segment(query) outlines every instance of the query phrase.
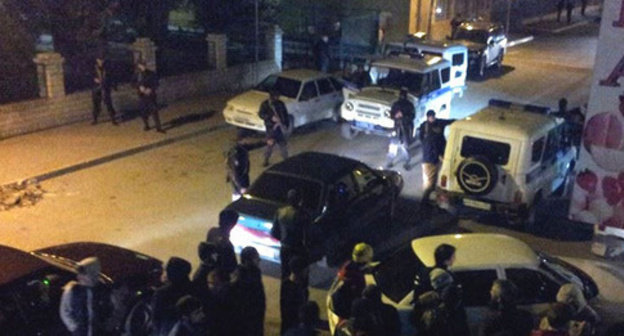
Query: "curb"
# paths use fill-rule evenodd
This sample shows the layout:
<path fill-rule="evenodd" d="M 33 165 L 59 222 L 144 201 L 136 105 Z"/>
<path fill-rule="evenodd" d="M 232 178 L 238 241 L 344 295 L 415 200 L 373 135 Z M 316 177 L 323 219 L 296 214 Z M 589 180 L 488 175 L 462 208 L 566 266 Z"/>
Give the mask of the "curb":
<path fill-rule="evenodd" d="M 541 28 L 535 27 L 529 28 L 533 31 L 545 33 L 558 34 L 568 30 L 588 24 L 589 20 L 583 20 L 567 25 L 554 29 Z"/>
<path fill-rule="evenodd" d="M 231 127 L 230 125 L 225 123 L 198 130 L 190 133 L 184 134 L 169 138 L 164 139 L 148 144 L 124 150 L 98 158 L 92 159 L 74 164 L 48 172 L 16 181 L 3 184 L 0 187 L 13 185 L 22 181 L 34 181 L 39 182 L 57 177 L 106 163 L 115 160 L 161 147 L 192 138 L 226 128 Z"/>

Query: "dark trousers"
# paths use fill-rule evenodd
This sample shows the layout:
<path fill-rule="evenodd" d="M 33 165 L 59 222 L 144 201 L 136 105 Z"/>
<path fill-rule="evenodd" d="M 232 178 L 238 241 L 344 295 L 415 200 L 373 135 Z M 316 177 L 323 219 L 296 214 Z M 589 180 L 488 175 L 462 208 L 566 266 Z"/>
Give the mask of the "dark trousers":
<path fill-rule="evenodd" d="M 288 158 L 287 142 L 283 134 L 280 129 L 273 130 L 273 134 L 267 136 L 266 142 L 267 144 L 266 149 L 264 154 L 265 164 L 268 164 L 270 158 L 272 154 L 274 146 L 278 144 L 281 154 L 282 158 L 284 159 Z"/>
<path fill-rule="evenodd" d="M 282 281 L 288 278 L 291 272 L 289 265 L 290 260 L 296 256 L 302 258 L 307 261 L 308 257 L 307 253 L 301 248 L 296 248 L 284 247 L 282 246 L 280 250 L 281 275 Z M 306 287 L 308 286 L 309 279 L 302 279 Z"/>
<path fill-rule="evenodd" d="M 144 123 L 145 129 L 146 131 L 150 128 L 148 119 L 151 115 L 153 119 L 155 124 L 155 128 L 158 130 L 162 130 L 156 98 L 155 96 L 150 96 L 140 95 L 140 113 Z"/>
<path fill-rule="evenodd" d="M 101 104 L 103 99 L 111 119 L 111 121 L 115 122 L 115 118 L 116 112 L 113 106 L 111 95 L 111 89 L 94 89 L 92 91 L 92 95 L 93 109 L 92 107 L 93 122 L 97 122 L 99 115 L 101 111 Z"/>

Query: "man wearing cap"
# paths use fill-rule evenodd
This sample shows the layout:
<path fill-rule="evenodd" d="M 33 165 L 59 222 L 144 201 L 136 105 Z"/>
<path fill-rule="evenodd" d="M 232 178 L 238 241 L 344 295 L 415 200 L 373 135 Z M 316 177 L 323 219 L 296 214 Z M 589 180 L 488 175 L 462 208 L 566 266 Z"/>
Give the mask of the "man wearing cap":
<path fill-rule="evenodd" d="M 139 61 L 137 65 L 138 72 L 137 77 L 138 94 L 140 106 L 140 113 L 144 123 L 144 130 L 148 131 L 150 128 L 148 120 L 151 114 L 154 121 L 157 132 L 165 133 L 161 125 L 157 103 L 157 99 L 156 90 L 158 86 L 158 79 L 156 74 L 151 70 L 147 68 L 144 61 Z"/>
<path fill-rule="evenodd" d="M 272 154 L 273 148 L 276 144 L 278 145 L 283 159 L 288 157 L 286 134 L 288 131 L 290 122 L 287 109 L 284 103 L 279 99 L 280 95 L 279 91 L 275 90 L 271 90 L 269 98 L 262 103 L 258 115 L 264 122 L 266 129 L 266 143 L 267 145 L 264 157 L 263 167 L 267 167 L 269 164 L 269 160 Z"/>
<path fill-rule="evenodd" d="M 63 322 L 72 335 L 79 336 L 91 336 L 104 335 L 105 331 L 104 324 L 112 309 L 112 303 L 110 299 L 110 294 L 106 287 L 99 282 L 100 269 L 101 269 L 99 260 L 95 257 L 90 257 L 80 261 L 77 265 L 77 279 L 66 284 L 63 289 L 60 306 L 60 316 Z"/>
<path fill-rule="evenodd" d="M 349 318 L 352 303 L 355 299 L 360 297 L 366 285 L 365 278 L 365 274 L 369 272 L 371 268 L 370 265 L 372 261 L 374 252 L 372 246 L 362 242 L 354 246 L 352 254 L 352 259 L 344 263 L 338 271 L 337 278 L 341 283 L 331 295 L 333 312 L 342 319 Z"/>
<path fill-rule="evenodd" d="M 402 158 L 398 161 L 404 160 L 404 169 L 409 171 L 410 155 L 408 151 L 408 147 L 411 142 L 415 112 L 414 105 L 408 100 L 408 93 L 406 88 L 402 88 L 399 94 L 399 98 L 392 106 L 390 112 L 391 117 L 394 121 L 395 126 L 394 131 L 394 136 L 391 140 L 388 151 L 386 167 L 391 168 L 394 164 L 394 160 L 399 153 Z"/>
<path fill-rule="evenodd" d="M 109 72 L 109 68 L 108 63 L 102 56 L 98 56 L 96 59 L 94 72 L 92 94 L 92 101 L 93 105 L 92 110 L 92 114 L 93 118 L 92 123 L 93 125 L 97 124 L 99 115 L 101 111 L 101 103 L 104 101 L 111 119 L 112 125 L 118 125 L 118 124 L 115 118 L 116 112 L 113 106 L 111 95 L 111 89 L 115 86 Z"/>
<path fill-rule="evenodd" d="M 444 120 L 446 119 L 437 119 L 434 110 L 429 110 L 426 114 L 427 120 L 420 125 L 419 130 L 419 136 L 422 144 L 423 158 L 422 168 L 423 172 L 423 193 L 422 202 L 425 203 L 429 201 L 429 196 L 434 190 L 441 158 L 443 155 L 446 144 L 446 140 L 444 136 L 444 131 L 445 127 L 455 121 L 454 119 Z"/>

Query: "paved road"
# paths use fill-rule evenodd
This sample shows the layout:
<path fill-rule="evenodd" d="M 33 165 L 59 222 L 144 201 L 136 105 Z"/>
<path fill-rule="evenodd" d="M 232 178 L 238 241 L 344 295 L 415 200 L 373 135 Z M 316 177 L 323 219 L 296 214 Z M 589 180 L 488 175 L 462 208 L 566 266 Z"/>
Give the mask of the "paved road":
<path fill-rule="evenodd" d="M 207 230 L 216 224 L 217 213 L 229 202 L 229 192 L 224 177 L 222 152 L 235 133 L 234 128 L 223 128 L 185 140 L 45 181 L 42 186 L 48 191 L 44 200 L 35 206 L 0 213 L 0 239 L 2 243 L 26 249 L 79 240 L 102 241 L 136 249 L 163 259 L 173 255 L 184 257 L 196 263 L 196 243 L 203 239 Z M 554 105 L 561 96 L 567 96 L 573 105 L 587 99 L 597 32 L 597 26 L 587 26 L 559 37 L 537 37 L 533 43 L 512 48 L 506 56 L 504 71 L 499 75 L 492 73 L 487 80 L 472 80 L 463 98 L 457 100 L 452 107 L 453 118 L 465 116 L 484 106 L 489 98 L 500 98 Z M 289 144 L 292 153 L 310 150 L 330 152 L 359 159 L 373 166 L 383 165 L 387 140 L 374 136 L 362 135 L 351 141 L 341 140 L 336 124 L 325 122 L 298 131 Z M 592 259 L 588 252 L 574 253 L 570 251 L 588 251 L 588 242 L 561 242 L 505 230 L 549 251 L 585 262 Z M 268 300 L 267 335 L 275 335 L 279 324 L 277 266 L 264 263 L 263 268 Z M 401 171 L 406 181 L 402 216 L 407 218 L 414 209 L 408 205 L 420 197 L 420 149 L 413 147 L 414 165 L 410 171 Z M 323 305 L 327 287 L 335 271 L 315 266 L 312 275 L 312 298 Z M 261 172 L 261 149 L 251 152 L 252 180 Z M 504 230 L 494 226 L 464 221 L 460 224 L 465 228 L 478 231 Z M 617 293 L 619 281 L 617 275 L 606 290 L 610 294 Z M 222 122 L 220 115 L 213 115 L 208 122 L 218 124 Z"/>

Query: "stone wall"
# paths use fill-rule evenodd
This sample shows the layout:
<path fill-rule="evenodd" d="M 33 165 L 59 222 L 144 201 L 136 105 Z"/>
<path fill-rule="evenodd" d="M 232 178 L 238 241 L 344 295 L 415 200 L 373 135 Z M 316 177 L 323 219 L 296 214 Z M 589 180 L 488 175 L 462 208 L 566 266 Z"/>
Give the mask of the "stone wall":
<path fill-rule="evenodd" d="M 58 97 L 43 98 L 4 105 L 0 105 L 0 139 L 77 122 L 91 119 L 91 91 L 84 91 Z M 256 70 L 254 64 L 245 64 L 218 70 L 212 70 L 201 72 L 161 78 L 158 94 L 160 104 L 195 96 L 205 95 L 213 92 L 225 90 L 237 91 L 251 87 L 268 75 L 279 71 L 278 65 L 272 60 L 258 62 Z M 136 109 L 138 105 L 138 100 L 136 96 L 136 89 L 129 84 L 119 86 L 118 91 L 113 91 L 112 96 L 115 107 L 120 111 Z M 108 117 L 104 106 L 101 115 L 103 119 Z"/>

